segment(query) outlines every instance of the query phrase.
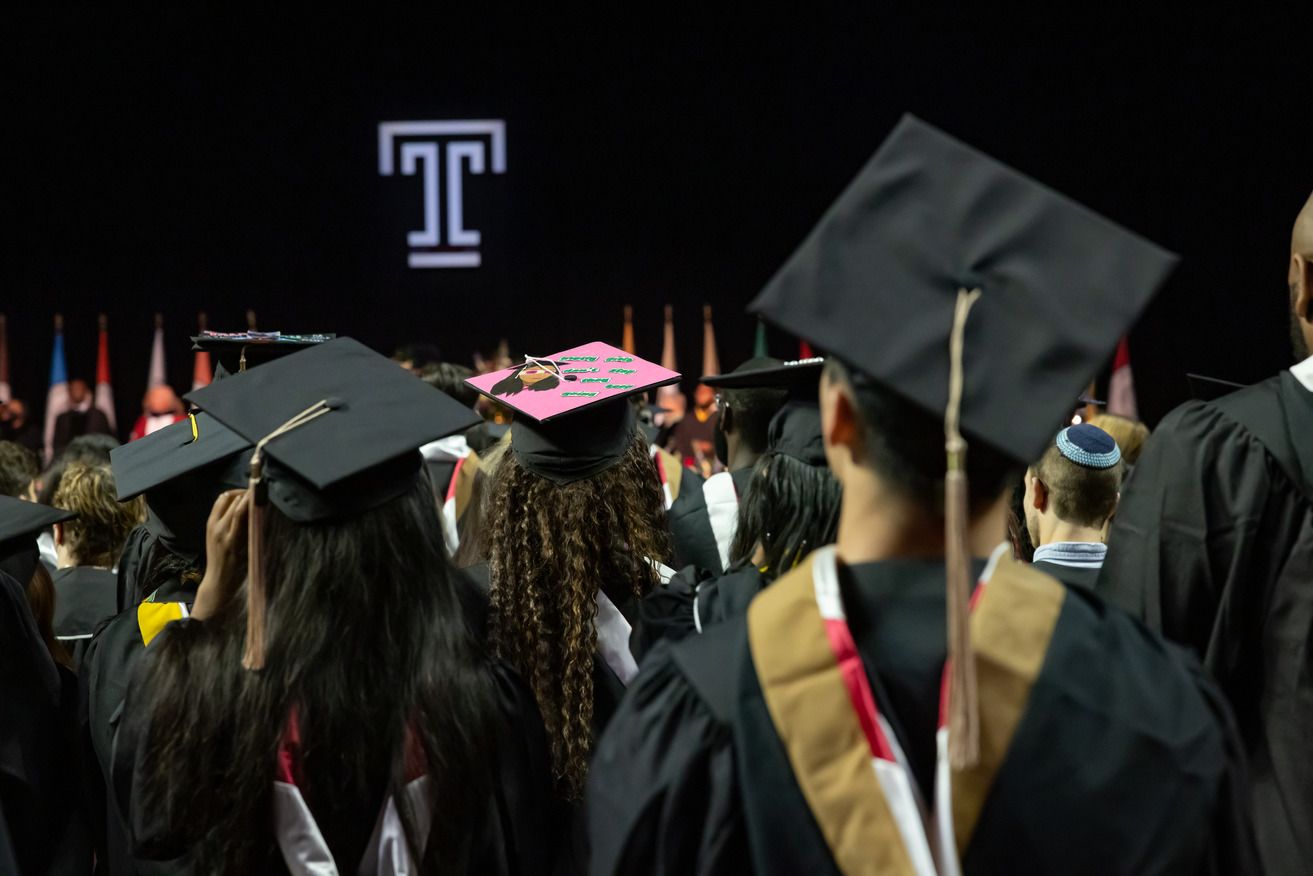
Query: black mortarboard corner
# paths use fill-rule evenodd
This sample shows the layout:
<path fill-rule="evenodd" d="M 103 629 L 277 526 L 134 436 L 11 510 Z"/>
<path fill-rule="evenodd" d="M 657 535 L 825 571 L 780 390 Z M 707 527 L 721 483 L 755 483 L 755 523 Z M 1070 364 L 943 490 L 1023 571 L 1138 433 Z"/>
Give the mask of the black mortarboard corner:
<path fill-rule="evenodd" d="M 623 459 L 639 420 L 630 398 L 655 387 L 677 382 L 681 375 L 602 342 L 593 342 L 542 358 L 528 359 L 521 365 L 466 380 L 473 387 L 516 411 L 511 427 L 511 450 L 520 466 L 560 486 L 591 477 L 612 468 Z M 521 375 L 531 368 L 535 374 L 529 383 Z"/>
<path fill-rule="evenodd" d="M 136 441 L 114 448 L 110 455 L 119 501 L 126 501 L 144 493 L 149 510 L 146 526 L 151 536 L 171 552 L 183 557 L 196 558 L 203 550 L 206 521 L 217 496 L 225 490 L 245 486 L 251 443 L 202 411 Z"/>
<path fill-rule="evenodd" d="M 1244 388 L 1244 384 L 1192 373 L 1186 375 L 1192 399 L 1205 402 L 1209 402 L 1223 397 L 1238 389 Z"/>
<path fill-rule="evenodd" d="M 218 380 L 333 339 L 336 334 L 294 334 L 278 332 L 262 332 L 251 330 L 231 333 L 204 331 L 192 338 L 193 350 L 209 352 L 215 358 L 214 379 Z"/>
<path fill-rule="evenodd" d="M 950 695 L 949 756 L 957 769 L 976 761 L 978 750 L 973 659 L 970 655 L 967 606 L 970 579 L 966 531 L 965 436 L 988 444 L 1023 464 L 1035 459 L 1052 439 L 1052 424 L 1061 419 L 1174 266 L 1176 257 L 1061 195 L 913 117 L 905 116 L 871 159 L 748 309 L 837 357 L 854 371 L 854 380 L 873 380 L 944 419 L 946 439 L 945 515 L 949 616 Z"/>
<path fill-rule="evenodd" d="M 339 337 L 192 392 L 186 398 L 254 446 L 249 471 L 248 629 L 244 666 L 255 670 L 264 666 L 265 636 L 261 509 L 269 501 L 294 522 L 311 522 L 355 516 L 405 493 L 422 474 L 419 446 L 472 426 L 480 420 L 475 412 L 418 380 L 391 361 L 352 339 Z"/>
<path fill-rule="evenodd" d="M 785 391 L 788 398 L 807 401 L 816 401 L 818 397 L 819 381 L 824 365 L 824 357 L 813 357 L 805 359 L 781 361 L 764 357 L 759 357 L 746 362 L 727 374 L 702 376 L 701 382 L 720 390 L 777 388 Z M 750 367 L 755 363 L 763 363 L 755 367 Z"/>
<path fill-rule="evenodd" d="M 10 575 L 26 589 L 40 561 L 36 538 L 39 533 L 54 524 L 75 518 L 75 513 L 45 505 L 0 495 L 0 570 Z"/>

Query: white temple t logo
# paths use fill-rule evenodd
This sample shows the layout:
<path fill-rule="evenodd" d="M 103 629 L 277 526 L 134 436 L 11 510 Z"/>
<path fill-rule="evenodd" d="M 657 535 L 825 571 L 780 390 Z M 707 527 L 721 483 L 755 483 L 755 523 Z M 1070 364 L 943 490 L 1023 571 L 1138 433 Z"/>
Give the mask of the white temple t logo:
<path fill-rule="evenodd" d="M 408 232 L 408 263 L 411 268 L 478 267 L 481 263 L 479 230 L 464 226 L 463 174 L 504 173 L 506 168 L 505 122 L 501 120 L 453 120 L 385 122 L 379 124 L 379 174 L 393 177 L 399 164 L 401 175 L 421 177 L 423 198 L 423 228 Z"/>

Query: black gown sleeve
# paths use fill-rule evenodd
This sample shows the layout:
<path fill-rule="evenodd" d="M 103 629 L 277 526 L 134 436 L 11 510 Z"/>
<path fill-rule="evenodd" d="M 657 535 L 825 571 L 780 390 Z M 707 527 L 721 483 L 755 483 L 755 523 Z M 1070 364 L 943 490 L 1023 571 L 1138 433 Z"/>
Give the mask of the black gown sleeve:
<path fill-rule="evenodd" d="M 637 602 L 637 617 L 630 636 L 630 651 L 640 665 L 648 653 L 661 641 L 678 641 L 696 632 L 693 616 L 693 603 L 699 586 L 712 579 L 712 573 L 691 564 L 682 568 L 663 585 L 658 587 Z"/>
<path fill-rule="evenodd" d="M 749 869 L 741 811 L 736 793 L 731 731 L 696 693 L 673 660 L 668 643 L 662 642 L 652 651 L 596 749 L 588 784 L 586 804 L 591 853 L 590 874 L 607 874 L 688 874 L 744 872 Z"/>
<path fill-rule="evenodd" d="M 1286 501 L 1276 485 L 1281 478 L 1278 466 L 1255 436 L 1213 406 L 1189 402 L 1165 418 L 1148 443 L 1124 492 L 1109 538 L 1109 552 L 1098 582 L 1098 592 L 1169 638 L 1195 650 L 1223 682 L 1239 673 L 1239 653 L 1224 654 L 1215 646 L 1248 639 L 1266 603 L 1265 583 L 1274 579 L 1269 567 L 1283 559 L 1264 520 L 1272 520 L 1272 504 Z"/>

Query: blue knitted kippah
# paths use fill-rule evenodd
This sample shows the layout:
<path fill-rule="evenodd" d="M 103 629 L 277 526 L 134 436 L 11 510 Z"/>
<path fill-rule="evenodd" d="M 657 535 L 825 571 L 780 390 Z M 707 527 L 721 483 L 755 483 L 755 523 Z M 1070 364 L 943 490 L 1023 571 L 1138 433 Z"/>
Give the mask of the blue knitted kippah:
<path fill-rule="evenodd" d="M 1111 468 L 1121 460 L 1121 453 L 1116 441 L 1107 433 L 1094 425 L 1082 423 L 1063 429 L 1057 436 L 1056 444 L 1063 456 L 1075 463 L 1087 468 L 1104 469 Z"/>

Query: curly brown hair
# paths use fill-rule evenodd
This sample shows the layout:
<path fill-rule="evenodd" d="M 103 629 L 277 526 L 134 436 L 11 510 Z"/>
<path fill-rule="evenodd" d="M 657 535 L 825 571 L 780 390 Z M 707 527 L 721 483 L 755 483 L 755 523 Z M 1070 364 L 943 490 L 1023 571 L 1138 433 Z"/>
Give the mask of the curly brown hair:
<path fill-rule="evenodd" d="M 644 441 L 636 433 L 619 464 L 595 476 L 561 486 L 528 471 L 509 452 L 499 467 L 489 503 L 488 552 L 491 580 L 489 639 L 494 652 L 516 668 L 532 685 L 549 736 L 554 774 L 559 792 L 569 801 L 582 796 L 590 753 L 594 696 L 592 671 L 597 643 L 595 598 L 604 581 L 632 581 L 635 595 L 642 596 L 658 583 L 657 572 L 645 559 L 665 561 L 670 552 L 659 479 Z"/>

